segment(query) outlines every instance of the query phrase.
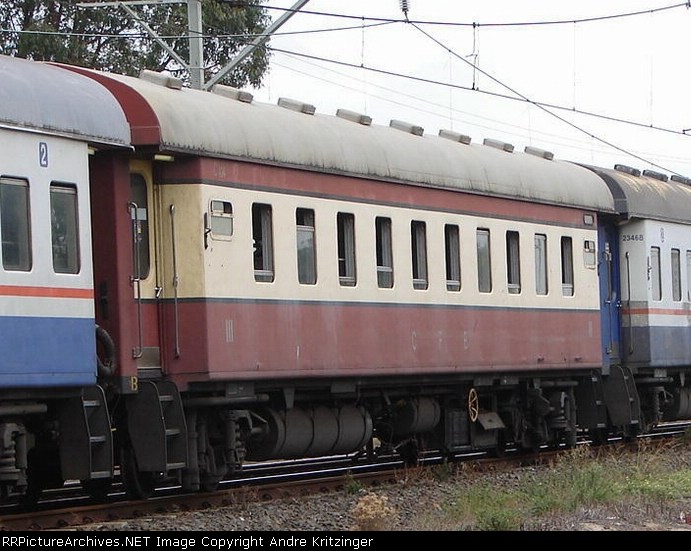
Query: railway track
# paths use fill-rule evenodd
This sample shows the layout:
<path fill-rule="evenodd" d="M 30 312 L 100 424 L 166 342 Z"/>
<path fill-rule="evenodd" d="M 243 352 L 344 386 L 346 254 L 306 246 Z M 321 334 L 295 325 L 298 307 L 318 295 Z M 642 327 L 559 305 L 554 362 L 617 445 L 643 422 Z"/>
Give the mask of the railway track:
<path fill-rule="evenodd" d="M 0 529 L 28 531 L 64 529 L 96 523 L 110 523 L 133 518 L 170 513 L 236 505 L 252 501 L 262 501 L 344 490 L 346 485 L 355 481 L 361 485 L 375 485 L 395 482 L 397 476 L 401 475 L 402 464 L 395 466 L 389 465 L 351 468 L 340 466 L 329 468 L 321 465 L 301 473 L 296 470 L 287 473 L 257 476 L 226 482 L 216 492 L 181 494 L 176 486 L 159 489 L 153 497 L 147 500 L 130 501 L 122 490 L 111 493 L 105 503 L 86 503 L 83 496 L 65 496 L 63 492 L 45 498 L 38 509 L 24 512 L 8 512 L 0 516 Z"/>
<path fill-rule="evenodd" d="M 446 461 L 456 466 L 464 465 L 475 470 L 519 468 L 530 465 L 547 464 L 566 449 L 543 449 L 533 453 L 519 452 L 509 448 L 500 458 L 476 453 L 460 455 L 450 458 L 432 454 L 422 457 L 418 466 L 406 466 L 403 461 L 392 458 L 374 463 L 352 457 L 339 457 L 326 460 L 300 460 L 248 466 L 241 477 L 221 483 L 215 492 L 182 494 L 176 485 L 159 488 L 151 499 L 135 501 L 128 499 L 123 488 L 116 483 L 104 503 L 95 503 L 82 493 L 78 483 L 68 484 L 60 490 L 47 492 L 32 511 L 22 511 L 16 503 L 0 509 L 0 531 L 34 531 L 75 529 L 93 524 L 106 525 L 130 519 L 220 507 L 236 506 L 252 502 L 301 497 L 318 494 L 346 491 L 349 485 L 372 487 L 395 483 L 410 475 L 411 470 L 429 469 Z M 689 428 L 686 424 L 676 423 L 659 427 L 651 434 L 642 437 L 652 445 L 664 443 L 681 435 Z M 610 445 L 622 444 L 621 439 L 611 439 Z M 629 442 L 634 451 L 638 442 Z"/>

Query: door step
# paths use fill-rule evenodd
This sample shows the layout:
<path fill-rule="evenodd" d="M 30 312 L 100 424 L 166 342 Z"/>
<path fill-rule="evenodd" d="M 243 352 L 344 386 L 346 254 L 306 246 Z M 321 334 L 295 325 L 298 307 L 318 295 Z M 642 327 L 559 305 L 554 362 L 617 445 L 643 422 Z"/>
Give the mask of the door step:
<path fill-rule="evenodd" d="M 144 472 L 166 472 L 187 467 L 187 429 L 179 392 L 175 384 L 169 381 L 140 380 L 139 392 L 128 397 L 127 407 L 128 413 L 128 431 L 137 459 L 138 469 Z"/>
<path fill-rule="evenodd" d="M 108 409 L 104 391 L 100 386 L 85 387 L 80 397 L 73 398 L 62 404 L 59 414 L 60 424 L 60 451 L 61 471 L 64 479 L 81 480 L 112 478 L 114 473 L 112 431 Z"/>

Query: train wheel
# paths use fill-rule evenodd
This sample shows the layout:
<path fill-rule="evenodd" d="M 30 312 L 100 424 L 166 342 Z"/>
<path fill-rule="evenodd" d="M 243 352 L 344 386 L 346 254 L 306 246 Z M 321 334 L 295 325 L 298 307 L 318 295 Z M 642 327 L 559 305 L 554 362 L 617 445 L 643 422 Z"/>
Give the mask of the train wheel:
<path fill-rule="evenodd" d="M 572 393 L 568 405 L 568 427 L 565 434 L 565 440 L 567 448 L 575 448 L 577 444 L 578 430 L 577 423 L 575 400 Z"/>
<path fill-rule="evenodd" d="M 125 487 L 126 493 L 131 499 L 148 499 L 153 494 L 155 487 L 155 473 L 139 471 L 136 458 L 134 451 L 131 447 L 124 447 L 121 452 L 121 476 Z"/>
<path fill-rule="evenodd" d="M 406 445 L 401 451 L 400 453 L 406 467 L 412 468 L 418 466 L 419 462 L 419 458 L 417 452 L 412 450 L 410 446 Z"/>
<path fill-rule="evenodd" d="M 37 506 L 43 492 L 43 488 L 35 483 L 29 482 L 25 492 L 20 499 L 20 509 L 22 510 L 29 511 L 33 510 Z"/>
<path fill-rule="evenodd" d="M 419 454 L 420 456 L 419 444 L 416 438 L 411 438 L 396 449 L 403 460 L 406 467 L 414 467 L 419 465 Z"/>
<path fill-rule="evenodd" d="M 497 436 L 496 445 L 487 452 L 490 457 L 500 458 L 505 456 L 507 447 L 506 434 L 504 430 L 497 430 Z"/>
<path fill-rule="evenodd" d="M 44 443 L 30 449 L 27 455 L 27 487 L 21 499 L 21 507 L 27 510 L 33 509 L 38 503 L 45 489 L 50 488 L 59 488 L 64 482 L 60 470 L 60 462 L 57 447 L 50 443 L 46 444 Z"/>
<path fill-rule="evenodd" d="M 101 502 L 105 502 L 112 487 L 112 479 L 108 478 L 103 479 L 93 479 L 80 481 L 82 486 L 92 499 Z"/>
<path fill-rule="evenodd" d="M 608 433 L 606 429 L 602 428 L 591 428 L 590 431 L 591 444 L 594 446 L 600 446 L 605 445 L 608 441 Z"/>
<path fill-rule="evenodd" d="M 217 490 L 223 477 L 222 476 L 205 474 L 201 477 L 200 488 L 202 492 L 208 492 L 206 493 L 214 492 Z"/>

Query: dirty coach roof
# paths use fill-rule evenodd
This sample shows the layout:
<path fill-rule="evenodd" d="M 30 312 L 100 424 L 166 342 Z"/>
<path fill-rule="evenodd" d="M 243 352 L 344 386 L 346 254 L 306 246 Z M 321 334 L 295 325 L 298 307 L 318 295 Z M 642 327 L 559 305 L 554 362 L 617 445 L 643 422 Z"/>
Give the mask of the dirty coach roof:
<path fill-rule="evenodd" d="M 613 196 L 617 212 L 628 218 L 647 218 L 662 221 L 669 221 L 687 224 L 691 223 L 689 216 L 691 212 L 691 179 L 674 176 L 670 178 L 666 175 L 650 170 L 641 170 L 623 165 L 615 165 L 614 169 L 594 167 L 589 168 L 603 177 L 610 189 Z"/>
<path fill-rule="evenodd" d="M 129 145 L 130 133 L 123 111 L 108 91 L 91 80 L 44 63 L 0 55 L 0 126 L 50 133 L 83 140 L 94 144 Z"/>
<path fill-rule="evenodd" d="M 179 81 L 165 75 L 146 72 L 139 78 L 101 73 L 94 75 L 120 99 L 132 125 L 133 144 L 153 143 L 157 138 L 161 150 L 243 159 L 337 173 L 355 174 L 374 179 L 402 181 L 492 195 L 613 212 L 613 200 L 603 181 L 590 171 L 574 164 L 553 160 L 547 152 L 531 150 L 535 154 L 507 151 L 509 146 L 495 141 L 491 145 L 467 144 L 467 139 L 459 134 L 445 131 L 445 137 L 421 134 L 423 129 L 397 121 L 388 126 L 372 124 L 369 117 L 348 111 L 339 111 L 338 116 L 320 114 L 311 106 L 288 99 L 279 100 L 278 105 L 254 102 L 248 93 L 217 85 L 212 92 L 181 88 Z M 158 124 L 158 136 L 152 139 L 151 124 Z M 138 142 L 137 136 L 147 137 Z"/>

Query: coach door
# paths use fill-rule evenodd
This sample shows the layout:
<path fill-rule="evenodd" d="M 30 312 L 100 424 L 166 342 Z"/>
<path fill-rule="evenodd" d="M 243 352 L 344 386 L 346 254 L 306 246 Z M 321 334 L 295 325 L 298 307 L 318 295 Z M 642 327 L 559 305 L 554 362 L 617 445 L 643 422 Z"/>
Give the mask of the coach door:
<path fill-rule="evenodd" d="M 613 225 L 601 223 L 599 228 L 598 259 L 598 267 L 600 291 L 601 313 L 601 331 L 603 351 L 603 362 L 606 367 L 619 362 L 620 356 L 621 328 L 621 313 L 620 276 L 618 238 L 618 233 Z"/>
<path fill-rule="evenodd" d="M 133 349 L 133 355 L 137 360 L 138 371 L 141 377 L 143 370 L 161 370 L 159 315 L 158 301 L 161 290 L 159 285 L 155 256 L 156 246 L 155 242 L 153 196 L 149 170 L 132 171 L 130 176 L 131 200 L 129 207 L 132 230 L 133 273 L 131 277 L 133 288 L 136 311 L 136 344 Z"/>

